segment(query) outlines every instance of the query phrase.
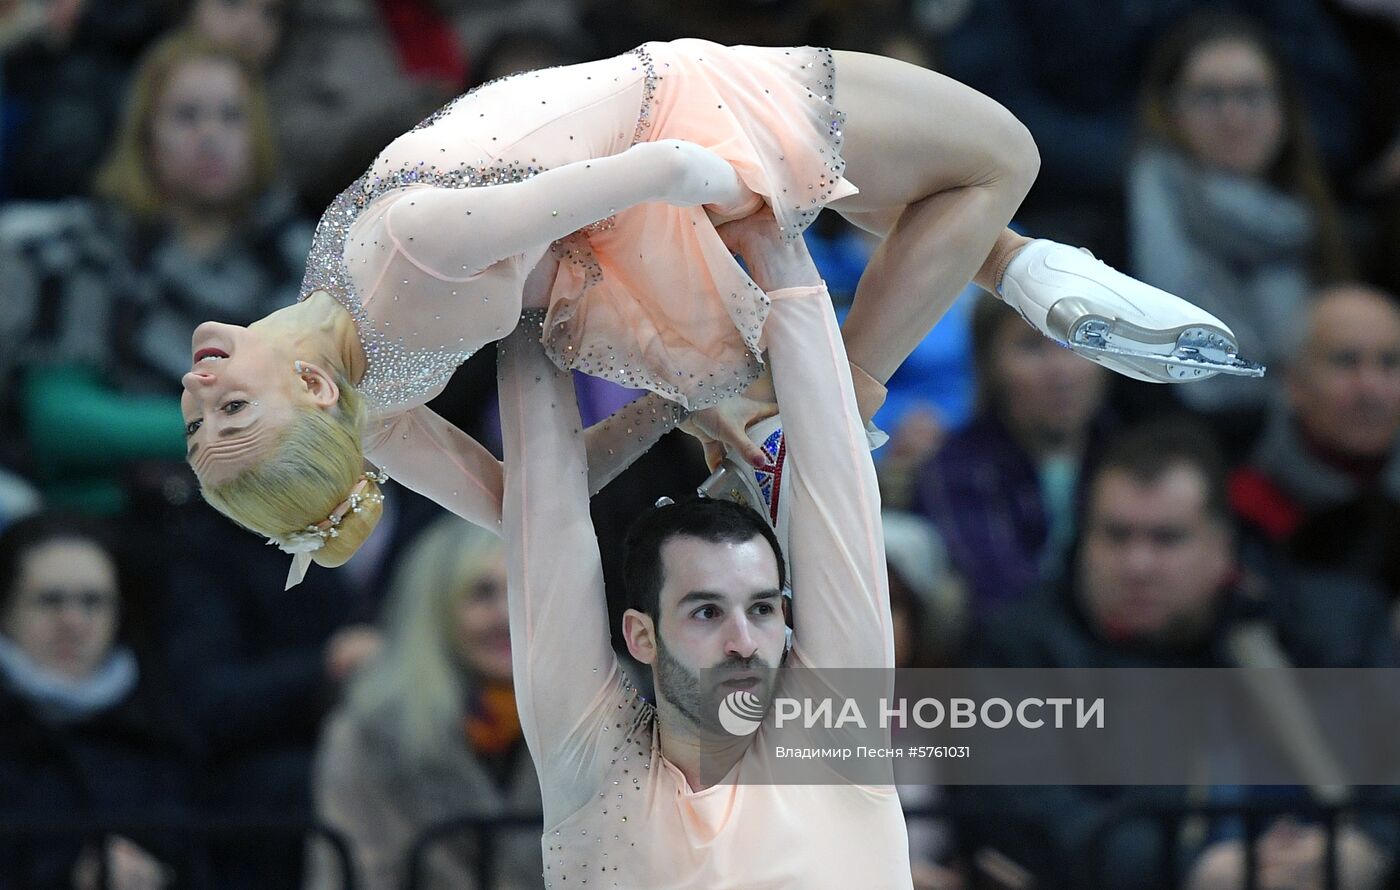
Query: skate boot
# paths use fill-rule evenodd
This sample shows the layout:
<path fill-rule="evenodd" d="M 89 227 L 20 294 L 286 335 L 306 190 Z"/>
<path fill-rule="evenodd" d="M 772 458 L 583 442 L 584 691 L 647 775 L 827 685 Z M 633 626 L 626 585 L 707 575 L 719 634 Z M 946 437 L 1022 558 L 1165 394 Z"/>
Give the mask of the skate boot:
<path fill-rule="evenodd" d="M 1263 377 L 1265 367 L 1239 357 L 1237 339 L 1223 322 L 1187 301 L 1118 272 L 1085 251 L 1044 239 L 1031 242 L 1013 257 L 1000 284 L 999 295 L 1039 331 L 1085 357 L 1131 378 L 1166 383 L 1205 379 L 1220 374 Z"/>
<path fill-rule="evenodd" d="M 766 468 L 754 468 L 732 451 L 728 452 L 718 468 L 697 490 L 700 495 L 712 498 L 724 498 L 748 505 L 764 516 L 773 528 L 785 553 L 788 541 L 788 505 L 783 477 L 786 460 L 786 451 L 780 416 L 773 416 L 755 424 L 746 430 L 750 439 L 768 455 L 771 465 Z"/>

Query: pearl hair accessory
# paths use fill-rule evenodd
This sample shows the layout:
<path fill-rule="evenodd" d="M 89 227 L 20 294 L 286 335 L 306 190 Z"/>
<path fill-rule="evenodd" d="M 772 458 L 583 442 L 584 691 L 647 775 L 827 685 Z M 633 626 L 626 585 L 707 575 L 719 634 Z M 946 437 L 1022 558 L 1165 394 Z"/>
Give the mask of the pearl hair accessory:
<path fill-rule="evenodd" d="M 294 556 L 284 589 L 289 589 L 302 581 L 311 561 L 311 554 L 323 548 L 329 539 L 339 537 L 338 527 L 348 514 L 361 512 L 365 505 L 379 504 L 384 501 L 383 493 L 376 491 L 366 494 L 366 489 L 371 481 L 381 485 L 388 481 L 388 475 L 381 471 L 369 471 L 361 475 L 347 496 L 325 519 L 285 535 L 269 537 L 266 543 Z"/>

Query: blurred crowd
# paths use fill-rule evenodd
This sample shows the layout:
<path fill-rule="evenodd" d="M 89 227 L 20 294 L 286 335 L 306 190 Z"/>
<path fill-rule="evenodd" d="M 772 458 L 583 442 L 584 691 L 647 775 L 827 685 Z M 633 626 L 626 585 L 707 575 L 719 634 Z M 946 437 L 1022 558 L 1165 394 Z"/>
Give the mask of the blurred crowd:
<path fill-rule="evenodd" d="M 211 842 L 201 854 L 152 822 L 224 818 L 319 820 L 347 837 L 361 887 L 402 888 L 408 849 L 422 830 L 445 819 L 538 813 L 539 788 L 514 709 L 501 542 L 391 484 L 379 531 L 350 563 L 283 592 L 288 557 L 212 514 L 186 466 L 178 395 L 192 328 L 208 319 L 245 324 L 295 299 L 317 215 L 396 136 L 456 94 L 498 76 L 618 53 L 644 41 L 694 35 L 728 43 L 830 45 L 891 55 L 939 70 L 998 99 L 1031 128 L 1043 157 L 1040 178 L 1014 224 L 1027 234 L 1079 244 L 1134 276 L 1193 300 L 1232 326 L 1246 355 L 1270 366 L 1265 381 L 1228 378 L 1166 388 L 1113 376 L 1041 337 L 1005 306 L 971 287 L 894 378 L 877 422 L 892 438 L 877 454 L 900 667 L 1394 667 L 1400 652 L 1400 0 L 719 0 L 701 5 L 649 0 L 0 0 L 0 890 L 340 887 L 333 849 L 296 835 Z M 1085 888 L 1084 852 L 1097 821 L 1121 804 L 1296 799 L 1301 814 L 1270 819 L 1252 839 L 1232 822 L 1176 833 L 1128 821 L 1108 833 L 1099 888 L 1242 888 L 1247 859 L 1262 890 L 1322 890 L 1325 830 L 1302 813 L 1319 789 L 1222 786 L 960 788 L 913 780 L 901 787 L 908 806 L 947 806 L 958 816 L 911 828 L 916 888 Z M 619 575 L 622 531 L 655 498 L 693 489 L 707 474 L 696 443 L 672 433 L 592 504 L 610 586 Z M 1392 887 L 1400 870 L 1400 811 L 1344 821 L 1334 850 L 1343 888 Z M 432 408 L 483 442 L 497 441 L 491 350 L 467 363 Z M 875 244 L 828 212 L 807 236 L 841 310 Z M 542 887 L 538 825 L 496 833 L 496 887 Z M 464 832 L 431 848 L 424 887 L 474 888 L 481 845 Z M 598 419 L 635 394 L 580 380 L 584 415 Z M 28 835 L 14 827 L 76 817 L 112 830 Z"/>

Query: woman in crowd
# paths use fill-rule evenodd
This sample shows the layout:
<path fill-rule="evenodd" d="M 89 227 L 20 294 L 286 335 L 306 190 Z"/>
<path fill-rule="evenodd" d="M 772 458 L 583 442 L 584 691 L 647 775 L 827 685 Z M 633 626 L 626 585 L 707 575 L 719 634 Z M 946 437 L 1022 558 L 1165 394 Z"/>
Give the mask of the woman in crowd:
<path fill-rule="evenodd" d="M 1224 321 L 1239 336 L 1241 349 L 1267 365 L 1285 358 L 1307 293 L 1320 282 L 1343 276 L 1349 266 L 1349 247 L 1309 127 L 1300 95 L 1281 57 L 1262 31 L 1248 20 L 1219 14 L 1189 19 L 1160 45 L 1143 84 L 1140 116 L 1141 144 L 1130 166 L 1128 190 L 1132 268 L 1146 283 L 1192 296 L 1192 300 Z M 1239 411 L 1262 412 L 1272 389 L 1229 377 L 1174 391 L 1190 407 L 1211 413 L 1234 428 Z"/>
<path fill-rule="evenodd" d="M 390 588 L 386 650 L 354 682 L 343 705 L 331 716 L 318 757 L 314 792 L 320 817 L 350 837 L 359 874 L 368 890 L 403 887 L 411 841 L 432 824 L 458 816 L 498 817 L 504 814 L 536 815 L 542 811 L 538 779 L 524 744 L 514 700 L 502 541 L 491 533 L 456 517 L 445 516 L 426 529 L 407 554 Z M 494 833 L 499 888 L 540 887 L 542 864 L 537 826 Z M 476 888 L 477 841 L 465 831 L 434 845 L 426 861 L 430 888 Z M 314 851 L 309 879 L 311 888 L 339 887 L 336 865 L 322 849 Z"/>
<path fill-rule="evenodd" d="M 297 282 L 310 241 L 311 227 L 295 215 L 288 193 L 276 186 L 277 159 L 260 80 L 240 55 L 192 34 L 177 34 L 158 43 L 145 55 L 133 80 L 120 130 L 98 175 L 95 199 L 13 206 L 0 215 L 0 291 L 21 320 L 6 325 L 17 341 L 0 345 L 23 368 L 17 398 L 38 474 L 51 501 L 114 512 L 125 504 L 133 467 L 182 463 L 185 451 L 174 381 L 189 367 L 184 342 L 192 325 L 212 314 L 247 323 L 295 300 Z"/>
<path fill-rule="evenodd" d="M 42 513 L 13 523 L 0 536 L 0 727 L 0 818 L 32 822 L 76 820 L 147 820 L 178 815 L 188 802 L 187 747 L 164 698 L 126 641 L 125 600 L 114 553 L 102 528 L 68 517 Z M 47 887 L 96 890 L 100 856 L 105 858 L 111 887 L 120 890 L 166 887 L 176 880 L 180 851 L 165 838 L 109 834 L 90 838 L 0 839 L 0 889 Z"/>

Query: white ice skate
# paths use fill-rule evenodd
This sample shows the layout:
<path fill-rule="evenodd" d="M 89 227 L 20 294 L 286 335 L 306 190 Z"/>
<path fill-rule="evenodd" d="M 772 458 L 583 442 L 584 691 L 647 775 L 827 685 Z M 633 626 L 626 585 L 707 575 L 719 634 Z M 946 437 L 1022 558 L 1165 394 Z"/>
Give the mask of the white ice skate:
<path fill-rule="evenodd" d="M 1261 378 L 1265 367 L 1238 357 L 1238 340 L 1226 325 L 1211 314 L 1178 297 L 1138 281 L 1107 266 L 1086 251 L 1047 240 L 1034 240 L 1015 255 L 1004 274 L 999 295 L 1039 331 L 1087 358 L 1130 377 L 1151 382 L 1181 382 L 1208 378 L 1220 373 Z"/>
<path fill-rule="evenodd" d="M 751 466 L 732 450 L 728 452 L 718 468 L 698 489 L 698 493 L 705 497 L 730 499 L 748 505 L 764 516 L 773 527 L 785 553 L 788 541 L 788 517 L 789 507 L 784 479 L 786 451 L 780 416 L 775 416 L 754 424 L 747 431 L 749 438 L 767 454 L 772 464 L 770 468 L 762 469 Z"/>

